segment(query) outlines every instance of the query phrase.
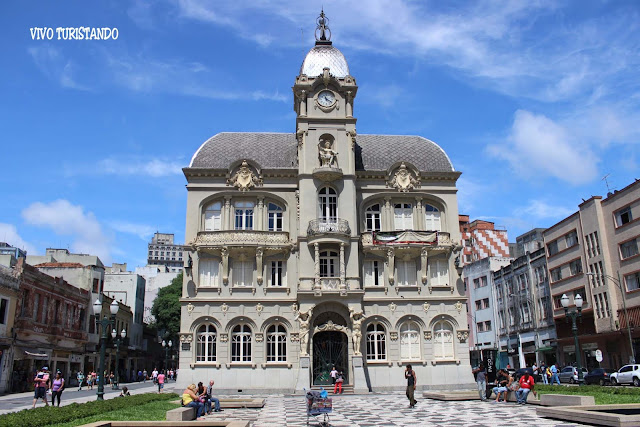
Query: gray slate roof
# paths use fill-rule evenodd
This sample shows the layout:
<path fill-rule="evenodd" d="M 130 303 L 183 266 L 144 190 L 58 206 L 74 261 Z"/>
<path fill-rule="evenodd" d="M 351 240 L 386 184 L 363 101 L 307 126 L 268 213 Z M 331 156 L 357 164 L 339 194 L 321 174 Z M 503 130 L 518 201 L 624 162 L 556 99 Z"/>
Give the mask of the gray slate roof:
<path fill-rule="evenodd" d="M 244 159 L 252 161 L 264 169 L 298 169 L 297 150 L 297 143 L 294 133 L 219 133 L 205 142 L 193 156 L 189 168 L 227 169 L 232 162 Z M 356 136 L 356 169 L 364 171 L 386 170 L 397 162 L 405 161 L 415 165 L 421 172 L 450 172 L 454 170 L 446 153 L 435 143 L 425 138 L 418 136 L 394 135 L 371 135 L 364 134 Z"/>

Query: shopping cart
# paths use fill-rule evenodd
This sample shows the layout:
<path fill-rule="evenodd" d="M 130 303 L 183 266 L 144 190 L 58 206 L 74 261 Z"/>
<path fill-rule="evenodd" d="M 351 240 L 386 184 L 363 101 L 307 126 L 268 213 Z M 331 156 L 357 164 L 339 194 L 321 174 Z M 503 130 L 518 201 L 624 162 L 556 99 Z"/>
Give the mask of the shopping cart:
<path fill-rule="evenodd" d="M 327 397 L 322 398 L 321 392 L 310 390 L 306 391 L 307 409 L 307 426 L 309 426 L 309 417 L 311 416 L 315 417 L 320 415 L 324 416 L 322 420 L 318 425 L 322 427 L 330 427 L 330 422 L 328 414 L 332 412 L 332 399 Z"/>

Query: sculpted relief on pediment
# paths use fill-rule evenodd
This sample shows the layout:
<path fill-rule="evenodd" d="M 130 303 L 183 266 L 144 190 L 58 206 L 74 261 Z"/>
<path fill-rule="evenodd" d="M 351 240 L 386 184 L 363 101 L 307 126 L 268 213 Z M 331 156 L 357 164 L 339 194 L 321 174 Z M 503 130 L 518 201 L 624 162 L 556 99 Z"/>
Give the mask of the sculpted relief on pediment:
<path fill-rule="evenodd" d="M 420 177 L 417 171 L 406 166 L 404 162 L 402 162 L 399 167 L 393 170 L 388 176 L 387 187 L 394 188 L 401 192 L 407 192 L 421 187 Z"/>
<path fill-rule="evenodd" d="M 236 187 L 239 191 L 247 191 L 253 187 L 262 186 L 263 181 L 260 175 L 256 169 L 249 165 L 247 161 L 243 160 L 240 166 L 234 169 L 227 180 L 227 185 Z"/>

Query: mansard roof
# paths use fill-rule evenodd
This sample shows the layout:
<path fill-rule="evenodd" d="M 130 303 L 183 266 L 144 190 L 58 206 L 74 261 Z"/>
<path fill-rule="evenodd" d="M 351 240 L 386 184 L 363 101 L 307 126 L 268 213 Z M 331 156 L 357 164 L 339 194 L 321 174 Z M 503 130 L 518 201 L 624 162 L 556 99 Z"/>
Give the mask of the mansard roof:
<path fill-rule="evenodd" d="M 263 169 L 298 169 L 297 142 L 294 133 L 219 133 L 204 142 L 193 156 L 189 168 L 214 169 L 228 169 L 230 164 L 244 159 L 253 162 Z M 444 150 L 434 142 L 420 136 L 359 134 L 356 138 L 356 171 L 385 171 L 395 164 L 403 161 L 411 163 L 422 172 L 454 172 L 453 165 Z"/>

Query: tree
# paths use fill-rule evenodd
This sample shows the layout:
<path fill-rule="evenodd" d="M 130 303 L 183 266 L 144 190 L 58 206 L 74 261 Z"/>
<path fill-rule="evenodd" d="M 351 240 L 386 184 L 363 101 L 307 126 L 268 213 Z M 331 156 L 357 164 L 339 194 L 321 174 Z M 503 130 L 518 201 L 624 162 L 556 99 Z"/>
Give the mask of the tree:
<path fill-rule="evenodd" d="M 183 273 L 181 272 L 177 277 L 172 280 L 171 284 L 158 290 L 158 294 L 153 303 L 151 313 L 155 316 L 157 329 L 166 331 L 166 336 L 176 338 L 180 329 L 180 319 L 181 313 L 180 300 L 182 293 Z"/>

